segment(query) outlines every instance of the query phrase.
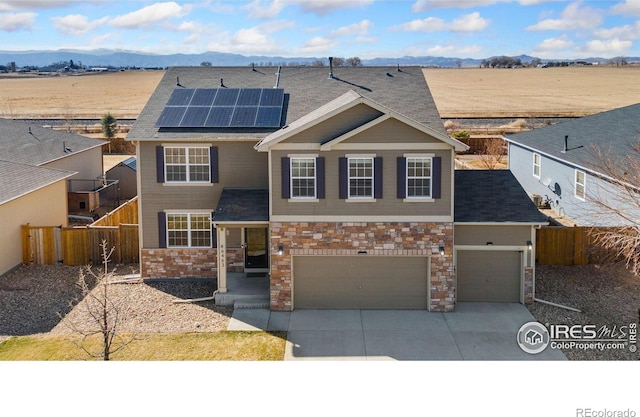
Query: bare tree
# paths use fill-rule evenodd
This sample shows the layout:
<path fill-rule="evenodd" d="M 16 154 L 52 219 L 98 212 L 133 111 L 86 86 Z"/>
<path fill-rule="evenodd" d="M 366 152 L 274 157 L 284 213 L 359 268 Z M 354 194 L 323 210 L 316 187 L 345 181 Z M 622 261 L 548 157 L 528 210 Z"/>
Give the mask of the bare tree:
<path fill-rule="evenodd" d="M 506 152 L 504 140 L 499 138 L 494 138 L 492 139 L 488 139 L 484 141 L 484 149 L 478 153 L 480 165 L 484 168 L 491 170 L 498 169 L 503 162 Z"/>
<path fill-rule="evenodd" d="M 592 191 L 587 197 L 591 202 L 595 204 L 599 213 L 609 219 L 609 223 L 620 223 L 621 227 L 613 227 L 595 228 L 591 229 L 591 235 L 595 242 L 607 251 L 613 259 L 622 259 L 626 262 L 626 266 L 636 275 L 640 274 L 640 141 L 635 141 L 623 158 L 612 156 L 610 150 L 592 146 L 589 152 L 591 156 L 589 165 L 597 172 L 602 174 L 601 180 L 614 186 L 614 191 L 609 187 L 600 187 L 605 189 Z"/>
<path fill-rule="evenodd" d="M 74 343 L 92 358 L 101 358 L 108 362 L 113 354 L 123 349 L 129 344 L 136 339 L 134 334 L 124 337 L 120 332 L 120 326 L 122 318 L 128 309 L 128 301 L 126 297 L 116 298 L 110 293 L 109 288 L 114 276 L 115 270 L 109 271 L 108 264 L 115 248 L 108 249 L 107 243 L 104 239 L 100 245 L 103 264 L 103 269 L 96 273 L 89 265 L 80 269 L 77 285 L 81 292 L 82 301 L 78 304 L 78 308 L 82 309 L 82 318 L 75 319 L 69 318 L 63 320 L 66 326 L 74 333 L 82 337 Z M 92 348 L 89 339 L 94 337 L 100 335 L 101 341 L 99 352 Z"/>

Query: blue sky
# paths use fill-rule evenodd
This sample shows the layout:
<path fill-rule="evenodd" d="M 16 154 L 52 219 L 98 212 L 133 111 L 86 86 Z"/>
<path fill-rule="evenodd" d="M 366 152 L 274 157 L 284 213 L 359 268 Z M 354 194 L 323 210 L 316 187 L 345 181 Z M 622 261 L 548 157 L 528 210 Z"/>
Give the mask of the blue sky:
<path fill-rule="evenodd" d="M 133 1 L 111 0 L 70 1 L 58 0 L 0 0 L 0 50 L 89 49 L 107 48 L 160 53 L 198 53 L 210 51 L 294 57 L 356 56 L 363 58 L 433 55 L 437 56 L 483 58 L 494 55 L 511 55 L 528 54 L 547 59 L 628 56 L 640 56 L 640 0 L 563 1 L 527 0 L 478 0 L 472 1 L 426 0 L 396 1 L 359 0 L 339 1 L 332 0 L 176 1 Z"/>

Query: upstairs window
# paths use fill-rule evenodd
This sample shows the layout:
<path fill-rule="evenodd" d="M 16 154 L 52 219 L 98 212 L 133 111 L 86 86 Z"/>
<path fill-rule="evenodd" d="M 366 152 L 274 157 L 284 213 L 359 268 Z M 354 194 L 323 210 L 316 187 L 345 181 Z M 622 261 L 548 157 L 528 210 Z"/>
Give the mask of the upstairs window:
<path fill-rule="evenodd" d="M 210 172 L 211 174 L 210 161 L 210 151 L 209 147 L 164 147 L 164 157 L 166 182 L 211 182 Z"/>
<path fill-rule="evenodd" d="M 540 178 L 541 166 L 541 158 L 540 154 L 534 153 L 533 154 L 533 176 L 536 178 Z"/>
<path fill-rule="evenodd" d="M 431 198 L 432 166 L 432 158 L 422 157 L 406 157 L 406 198 Z"/>
<path fill-rule="evenodd" d="M 586 192 L 586 176 L 583 171 L 575 170 L 575 197 L 584 201 Z"/>
<path fill-rule="evenodd" d="M 291 198 L 316 198 L 316 157 L 290 157 L 290 176 Z"/>
<path fill-rule="evenodd" d="M 349 169 L 348 174 L 348 198 L 373 198 L 374 182 L 373 158 L 369 157 L 363 158 L 357 157 L 355 158 L 348 158 L 348 165 Z"/>

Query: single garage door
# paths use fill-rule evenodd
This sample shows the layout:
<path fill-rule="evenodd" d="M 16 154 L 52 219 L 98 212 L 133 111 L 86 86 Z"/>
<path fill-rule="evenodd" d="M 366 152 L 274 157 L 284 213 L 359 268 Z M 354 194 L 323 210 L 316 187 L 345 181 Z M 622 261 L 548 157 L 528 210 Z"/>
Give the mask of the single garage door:
<path fill-rule="evenodd" d="M 521 253 L 516 251 L 481 251 L 457 250 L 457 301 L 492 302 L 520 302 Z"/>
<path fill-rule="evenodd" d="M 293 270 L 294 308 L 321 309 L 427 309 L 427 287 L 429 258 L 425 257 L 398 257 L 362 255 L 358 256 L 293 256 Z"/>

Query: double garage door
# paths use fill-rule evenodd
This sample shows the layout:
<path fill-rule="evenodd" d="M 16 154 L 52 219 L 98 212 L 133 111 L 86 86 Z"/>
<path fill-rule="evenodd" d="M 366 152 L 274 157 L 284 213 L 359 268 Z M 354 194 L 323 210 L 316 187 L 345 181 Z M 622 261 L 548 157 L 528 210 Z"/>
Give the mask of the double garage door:
<path fill-rule="evenodd" d="M 520 302 L 521 284 L 521 263 L 522 253 L 518 251 L 499 251 L 457 250 L 457 301 L 486 302 Z"/>
<path fill-rule="evenodd" d="M 294 309 L 427 309 L 427 297 L 429 261 L 428 257 L 401 257 L 361 255 L 357 256 L 293 256 L 293 271 Z"/>

